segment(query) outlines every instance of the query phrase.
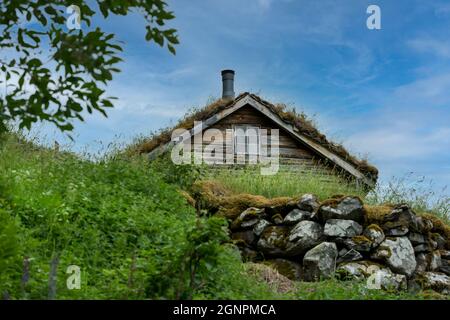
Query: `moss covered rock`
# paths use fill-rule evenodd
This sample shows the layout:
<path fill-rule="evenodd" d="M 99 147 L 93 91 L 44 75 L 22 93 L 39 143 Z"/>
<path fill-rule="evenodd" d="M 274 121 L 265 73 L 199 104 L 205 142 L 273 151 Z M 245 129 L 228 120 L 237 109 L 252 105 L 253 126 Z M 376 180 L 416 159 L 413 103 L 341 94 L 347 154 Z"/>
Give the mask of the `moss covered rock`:
<path fill-rule="evenodd" d="M 255 226 L 258 222 L 260 217 L 264 214 L 264 209 L 254 208 L 256 207 L 250 207 L 242 212 L 236 219 L 232 222 L 231 227 L 232 230 L 236 230 L 242 228 L 251 228 Z"/>
<path fill-rule="evenodd" d="M 388 269 L 388 268 L 378 263 L 372 261 L 366 260 L 361 261 L 353 262 L 346 262 L 342 263 L 337 267 L 336 272 L 339 278 L 344 279 L 357 279 L 361 280 L 362 279 L 367 278 L 377 271 L 384 269 Z"/>
<path fill-rule="evenodd" d="M 315 222 L 311 221 L 300 221 L 295 227 L 291 229 L 287 238 L 286 249 L 285 255 L 289 256 L 302 255 L 308 250 L 320 243 L 323 239 L 323 227 L 319 224 Z"/>
<path fill-rule="evenodd" d="M 323 242 L 313 248 L 306 253 L 303 259 L 304 275 L 304 279 L 307 281 L 315 281 L 323 279 L 329 278 L 333 275 L 335 271 L 337 255 L 338 255 L 336 244 L 333 242 Z"/>
<path fill-rule="evenodd" d="M 337 244 L 338 243 L 342 243 L 347 249 L 351 250 L 355 250 L 359 252 L 369 252 L 373 246 L 373 242 L 365 236 L 361 235 L 357 236 L 355 236 L 351 238 L 340 238 L 336 239 Z"/>
<path fill-rule="evenodd" d="M 406 205 L 401 205 L 394 208 L 391 213 L 383 217 L 383 222 L 382 227 L 385 232 L 391 229 L 406 230 L 405 234 L 409 231 L 407 230 L 418 231 L 419 227 L 416 214 Z"/>
<path fill-rule="evenodd" d="M 384 241 L 385 237 L 385 235 L 381 227 L 380 227 L 376 224 L 372 224 L 365 228 L 365 229 L 363 233 L 364 236 L 372 242 L 372 248 L 376 247 Z"/>
<path fill-rule="evenodd" d="M 407 237 L 399 237 L 395 238 L 389 238 L 385 239 L 371 256 L 373 259 L 377 259 L 385 262 L 394 272 L 405 275 L 409 277 L 413 274 L 416 268 L 416 261 L 413 247 L 411 243 Z"/>
<path fill-rule="evenodd" d="M 316 212 L 320 205 L 318 199 L 315 195 L 311 194 L 304 194 L 300 199 L 297 205 L 300 210 L 306 211 L 311 213 Z"/>
<path fill-rule="evenodd" d="M 377 289 L 377 290 L 381 289 L 390 291 L 395 290 L 393 291 L 407 290 L 407 279 L 405 275 L 397 274 L 393 273 L 391 270 L 383 268 L 375 272 L 372 276 L 367 279 L 367 287 L 370 289 Z"/>
<path fill-rule="evenodd" d="M 265 228 L 266 228 L 271 225 L 271 222 L 268 221 L 264 219 L 260 219 L 257 224 L 254 226 L 253 231 L 255 234 L 255 235 L 259 237 L 261 235 Z"/>
<path fill-rule="evenodd" d="M 301 221 L 308 220 L 312 219 L 313 213 L 306 211 L 298 209 L 293 209 L 293 210 L 289 212 L 286 216 L 283 221 L 283 224 L 288 225 L 294 225 Z"/>
<path fill-rule="evenodd" d="M 351 220 L 333 219 L 328 219 L 324 227 L 324 235 L 330 237 L 353 237 L 361 234 L 363 230 L 361 225 L 355 221 Z"/>
<path fill-rule="evenodd" d="M 447 275 L 443 273 L 435 272 L 423 272 L 425 273 L 421 274 L 417 277 L 417 281 L 419 282 L 423 289 L 430 289 L 447 294 L 449 294 L 450 292 L 450 277 Z"/>
<path fill-rule="evenodd" d="M 330 219 L 338 219 L 353 220 L 360 223 L 363 223 L 365 218 L 365 210 L 362 201 L 357 197 L 345 197 L 338 199 L 332 199 L 324 202 L 319 209 L 318 214 L 319 219 L 324 222 Z"/>
<path fill-rule="evenodd" d="M 271 256 L 284 256 L 286 253 L 286 244 L 287 240 L 288 228 L 284 226 L 270 226 L 265 228 L 261 235 L 261 236 L 257 243 L 257 247 L 263 254 Z"/>

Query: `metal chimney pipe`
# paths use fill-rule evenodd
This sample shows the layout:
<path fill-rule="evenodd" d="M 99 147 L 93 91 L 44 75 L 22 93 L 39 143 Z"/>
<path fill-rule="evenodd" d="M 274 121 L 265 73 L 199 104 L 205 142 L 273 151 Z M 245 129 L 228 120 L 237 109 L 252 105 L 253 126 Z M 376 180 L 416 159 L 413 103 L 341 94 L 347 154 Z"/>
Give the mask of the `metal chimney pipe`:
<path fill-rule="evenodd" d="M 235 73 L 234 70 L 222 70 L 221 75 L 222 75 L 223 91 L 222 98 L 225 99 L 233 99 L 235 98 L 234 85 L 234 77 Z"/>

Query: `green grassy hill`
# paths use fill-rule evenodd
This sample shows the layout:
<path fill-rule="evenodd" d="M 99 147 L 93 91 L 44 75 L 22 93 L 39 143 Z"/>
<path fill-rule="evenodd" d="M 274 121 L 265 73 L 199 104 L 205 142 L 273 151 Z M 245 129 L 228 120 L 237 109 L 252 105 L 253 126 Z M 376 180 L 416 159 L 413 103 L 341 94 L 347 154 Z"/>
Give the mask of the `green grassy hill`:
<path fill-rule="evenodd" d="M 180 298 L 233 299 L 372 299 L 427 298 L 427 293 L 403 294 L 367 290 L 363 283 L 330 280 L 319 283 L 295 283 L 288 281 L 283 290 L 278 287 L 280 275 L 267 274 L 241 262 L 238 251 L 229 240 L 225 220 L 217 217 L 200 217 L 179 190 L 180 186 L 185 187 L 201 175 L 200 171 L 192 172 L 192 168 L 173 168 L 163 162 L 148 163 L 140 157 L 123 159 L 118 156 L 110 156 L 95 162 L 83 159 L 73 154 L 40 147 L 14 134 L 9 134 L 1 138 L 0 153 L 0 297 L 7 299 L 172 299 Z M 66 283 L 69 276 L 66 272 L 69 265 L 78 265 L 81 270 L 81 290 L 68 290 Z"/>
<path fill-rule="evenodd" d="M 37 147 L 13 135 L 8 135 L 2 143 L 0 157 L 0 294 L 11 299 L 43 299 L 54 296 L 59 299 L 83 299 L 206 298 L 256 298 L 273 297 L 272 293 L 267 286 L 261 285 L 244 274 L 238 251 L 228 245 L 221 245 L 227 238 L 225 221 L 217 218 L 197 218 L 195 211 L 180 194 L 175 187 L 164 182 L 158 173 L 145 162 L 139 159 L 127 160 L 110 159 L 95 163 L 81 159 L 75 155 Z M 81 269 L 81 290 L 68 290 L 66 284 L 68 265 L 78 265 Z M 52 261 L 57 263 L 56 276 L 56 295 L 49 287 L 50 268 Z"/>

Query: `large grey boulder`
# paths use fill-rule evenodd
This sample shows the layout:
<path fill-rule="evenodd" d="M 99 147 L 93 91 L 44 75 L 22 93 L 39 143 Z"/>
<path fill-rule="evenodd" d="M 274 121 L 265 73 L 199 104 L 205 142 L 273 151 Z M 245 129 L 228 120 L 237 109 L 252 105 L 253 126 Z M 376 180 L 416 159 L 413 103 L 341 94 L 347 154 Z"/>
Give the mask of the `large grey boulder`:
<path fill-rule="evenodd" d="M 304 275 L 304 279 L 307 281 L 316 281 L 322 279 L 331 277 L 334 274 L 335 270 L 336 259 L 338 254 L 336 244 L 332 242 L 323 242 L 306 253 L 303 259 Z"/>
<path fill-rule="evenodd" d="M 311 221 L 301 221 L 292 228 L 287 237 L 286 250 L 286 256 L 292 256 L 304 254 L 306 251 L 320 243 L 323 238 L 323 227 L 319 224 L 315 222 Z"/>
<path fill-rule="evenodd" d="M 358 223 L 352 220 L 331 219 L 326 222 L 324 229 L 324 235 L 331 237 L 351 237 L 356 236 L 361 234 L 363 230 L 362 226 Z"/>
<path fill-rule="evenodd" d="M 336 219 L 353 220 L 362 223 L 364 220 L 364 215 L 365 213 L 362 201 L 356 197 L 346 197 L 342 199 L 336 204 L 322 205 L 319 209 L 318 213 L 320 221 L 326 221 L 330 219 Z"/>
<path fill-rule="evenodd" d="M 313 213 L 306 211 L 298 209 L 293 209 L 292 211 L 287 214 L 283 221 L 283 224 L 288 225 L 294 225 L 301 221 L 311 219 L 313 214 Z"/>
<path fill-rule="evenodd" d="M 265 228 L 260 237 L 257 243 L 257 248 L 264 254 L 274 256 L 284 256 L 286 249 L 286 238 L 288 231 L 288 227 L 278 226 L 270 226 Z"/>
<path fill-rule="evenodd" d="M 396 273 L 403 274 L 409 277 L 413 274 L 416 268 L 416 261 L 415 257 L 414 250 L 411 243 L 407 237 L 400 237 L 396 238 L 388 238 L 384 240 L 372 255 L 372 259 L 377 259 L 385 261 L 388 266 Z"/>
<path fill-rule="evenodd" d="M 376 247 L 384 241 L 385 237 L 385 235 L 383 231 L 379 226 L 375 224 L 371 224 L 364 230 L 363 235 L 372 242 L 372 247 L 374 248 Z"/>
<path fill-rule="evenodd" d="M 300 210 L 311 212 L 311 213 L 316 211 L 319 207 L 320 205 L 316 196 L 312 194 L 304 194 L 300 199 L 297 205 Z"/>

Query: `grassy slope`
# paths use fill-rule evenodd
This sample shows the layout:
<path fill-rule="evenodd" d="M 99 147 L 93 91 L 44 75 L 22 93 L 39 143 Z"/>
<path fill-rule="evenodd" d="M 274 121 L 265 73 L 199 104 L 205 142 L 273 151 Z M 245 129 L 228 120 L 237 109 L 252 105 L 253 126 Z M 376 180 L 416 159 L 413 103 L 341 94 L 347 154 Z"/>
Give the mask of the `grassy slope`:
<path fill-rule="evenodd" d="M 197 219 L 194 211 L 179 194 L 174 187 L 166 183 L 144 162 L 137 159 L 131 161 L 111 160 L 95 163 L 84 161 L 72 155 L 41 149 L 10 136 L 3 144 L 0 155 L 0 250 L 0 295 L 14 299 L 28 298 L 35 299 L 46 299 L 49 294 L 49 272 L 52 259 L 59 258 L 57 273 L 57 298 L 115 299 L 120 298 L 188 298 L 192 297 L 221 298 L 270 298 L 277 297 L 267 286 L 245 276 L 236 250 L 219 244 L 226 238 L 224 221 L 217 219 Z M 66 285 L 66 267 L 71 264 L 81 266 L 82 278 L 81 290 L 67 290 Z M 24 267 L 24 257 L 28 257 L 29 267 Z M 21 281 L 23 275 L 29 275 L 29 281 Z"/>
<path fill-rule="evenodd" d="M 224 230 L 224 221 L 216 218 L 197 218 L 194 211 L 179 194 L 174 186 L 163 181 L 160 168 L 151 166 L 139 159 L 128 160 L 110 159 L 94 163 L 80 159 L 72 155 L 39 148 L 9 135 L 2 143 L 0 155 L 0 295 L 14 299 L 46 299 L 49 295 L 49 277 L 51 260 L 58 261 L 56 299 L 88 299 L 199 298 L 261 299 L 272 298 L 303 299 L 372 299 L 425 298 L 423 294 L 409 295 L 366 290 L 361 283 L 331 281 L 293 284 L 291 293 L 279 293 L 258 278 L 245 272 L 244 266 L 239 260 L 237 251 L 227 244 L 227 237 Z M 82 275 L 81 290 L 67 290 L 66 285 L 66 267 L 72 263 L 81 267 Z M 192 176 L 190 169 L 177 168 L 178 172 L 167 168 L 165 179 L 182 185 L 189 184 Z M 24 275 L 29 277 L 29 281 L 23 281 Z"/>

